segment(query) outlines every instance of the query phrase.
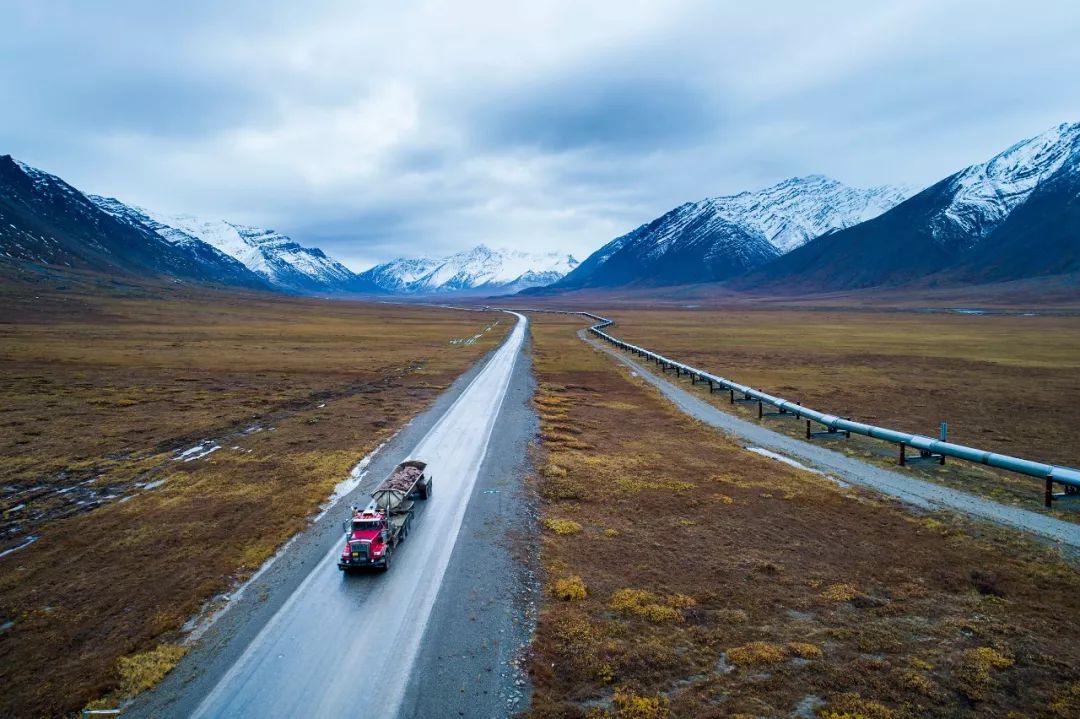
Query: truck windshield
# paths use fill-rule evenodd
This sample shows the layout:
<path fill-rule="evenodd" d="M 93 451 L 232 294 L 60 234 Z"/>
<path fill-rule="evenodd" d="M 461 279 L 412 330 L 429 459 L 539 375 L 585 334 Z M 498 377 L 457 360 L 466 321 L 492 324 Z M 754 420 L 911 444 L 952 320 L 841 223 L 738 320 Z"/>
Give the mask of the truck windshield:
<path fill-rule="evenodd" d="M 363 521 L 353 521 L 353 531 L 360 531 L 379 530 L 381 527 L 380 522 L 371 520 L 367 520 Z"/>

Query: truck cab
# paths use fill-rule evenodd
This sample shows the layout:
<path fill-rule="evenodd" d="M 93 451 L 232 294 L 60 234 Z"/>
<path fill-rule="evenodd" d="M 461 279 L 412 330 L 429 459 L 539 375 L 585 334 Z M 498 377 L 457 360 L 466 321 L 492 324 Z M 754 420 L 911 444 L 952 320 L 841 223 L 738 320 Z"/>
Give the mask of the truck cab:
<path fill-rule="evenodd" d="M 389 551 L 389 529 L 385 512 L 369 508 L 361 511 L 354 512 L 351 520 L 347 521 L 346 540 L 338 566 L 344 569 L 370 567 L 386 568 Z"/>
<path fill-rule="evenodd" d="M 389 567 L 392 554 L 409 532 L 413 516 L 414 498 L 427 499 L 431 496 L 432 486 L 431 478 L 425 474 L 426 463 L 419 460 L 407 460 L 398 464 L 390 475 L 373 491 L 371 501 L 362 509 L 355 506 L 351 507 L 350 516 L 344 523 L 345 543 L 338 561 L 338 568 L 346 572 L 367 568 L 376 568 L 386 571 Z"/>

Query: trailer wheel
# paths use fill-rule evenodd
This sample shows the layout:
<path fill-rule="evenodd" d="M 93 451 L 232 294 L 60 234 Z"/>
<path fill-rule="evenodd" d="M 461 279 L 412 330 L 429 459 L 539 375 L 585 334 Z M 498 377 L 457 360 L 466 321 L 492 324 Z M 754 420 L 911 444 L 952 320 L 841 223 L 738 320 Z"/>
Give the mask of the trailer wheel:
<path fill-rule="evenodd" d="M 433 492 L 433 480 L 429 478 L 425 491 L 425 499 L 430 498 Z"/>

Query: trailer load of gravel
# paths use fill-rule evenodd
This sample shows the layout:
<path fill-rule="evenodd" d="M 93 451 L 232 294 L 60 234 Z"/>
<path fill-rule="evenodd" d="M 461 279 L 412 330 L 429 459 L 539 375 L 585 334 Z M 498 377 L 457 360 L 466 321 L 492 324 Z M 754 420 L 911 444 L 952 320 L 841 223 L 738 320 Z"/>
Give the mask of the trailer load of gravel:
<path fill-rule="evenodd" d="M 407 460 L 397 465 L 393 472 L 373 491 L 372 495 L 379 508 L 393 511 L 405 504 L 410 497 L 415 495 L 422 499 L 426 499 L 431 492 L 430 479 L 425 476 L 424 470 L 427 466 L 425 462 L 417 460 Z"/>

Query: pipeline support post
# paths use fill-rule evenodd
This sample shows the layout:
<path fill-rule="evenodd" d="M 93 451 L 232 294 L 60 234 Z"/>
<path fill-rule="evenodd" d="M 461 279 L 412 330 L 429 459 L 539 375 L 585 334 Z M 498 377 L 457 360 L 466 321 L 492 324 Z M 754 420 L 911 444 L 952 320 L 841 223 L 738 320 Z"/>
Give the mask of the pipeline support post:
<path fill-rule="evenodd" d="M 906 446 L 902 442 L 899 446 L 899 466 L 906 466 L 906 457 L 905 452 Z"/>
<path fill-rule="evenodd" d="M 729 389 L 729 403 L 733 405 L 734 405 L 735 401 L 734 395 L 734 391 L 733 389 Z"/>
<path fill-rule="evenodd" d="M 1044 505 L 1046 509 L 1051 509 L 1053 504 L 1053 480 L 1051 476 L 1047 476 L 1045 480 L 1045 490 Z"/>

